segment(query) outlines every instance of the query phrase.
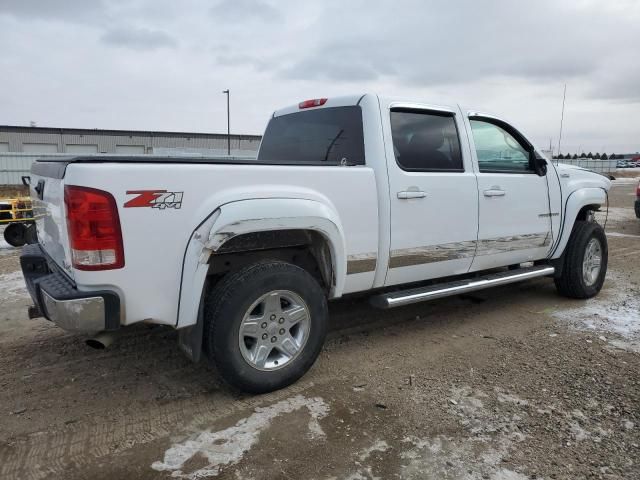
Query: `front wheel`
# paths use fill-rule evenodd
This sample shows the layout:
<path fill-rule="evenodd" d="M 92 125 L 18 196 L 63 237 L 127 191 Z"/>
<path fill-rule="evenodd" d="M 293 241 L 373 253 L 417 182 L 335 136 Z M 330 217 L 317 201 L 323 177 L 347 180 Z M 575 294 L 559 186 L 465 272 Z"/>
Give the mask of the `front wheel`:
<path fill-rule="evenodd" d="M 328 310 L 325 294 L 315 278 L 302 268 L 277 260 L 253 264 L 223 278 L 210 293 L 205 305 L 205 324 L 204 347 L 209 357 L 217 366 L 224 379 L 232 385 L 242 390 L 254 393 L 263 393 L 279 389 L 289 385 L 303 376 L 315 361 L 322 347 L 326 334 L 328 319 Z"/>
<path fill-rule="evenodd" d="M 608 263 L 608 248 L 606 236 L 603 228 L 596 222 L 577 221 L 566 248 L 563 269 L 561 275 L 554 280 L 558 291 L 562 295 L 572 298 L 584 299 L 594 297 L 601 289 L 605 279 Z"/>

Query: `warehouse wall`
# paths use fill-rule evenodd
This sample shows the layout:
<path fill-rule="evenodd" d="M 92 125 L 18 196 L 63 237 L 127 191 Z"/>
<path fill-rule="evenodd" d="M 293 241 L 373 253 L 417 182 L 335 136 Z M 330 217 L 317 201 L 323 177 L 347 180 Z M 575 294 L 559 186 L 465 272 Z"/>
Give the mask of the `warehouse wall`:
<path fill-rule="evenodd" d="M 0 126 L 0 185 L 21 185 L 21 176 L 28 175 L 32 163 L 39 158 L 74 155 L 101 154 L 142 155 L 152 154 L 174 156 L 190 155 L 227 156 L 227 134 L 110 130 L 67 129 L 9 126 Z M 254 135 L 231 135 L 231 155 L 239 157 L 251 157 L 256 155 L 262 137 Z"/>
<path fill-rule="evenodd" d="M 61 129 L 32 127 L 0 126 L 0 152 L 31 153 L 109 153 L 146 154 L 157 153 L 155 149 L 195 149 L 216 150 L 227 153 L 227 135 L 199 133 L 107 130 L 73 129 Z M 231 135 L 231 150 L 248 153 L 257 151 L 261 137 L 254 135 Z"/>

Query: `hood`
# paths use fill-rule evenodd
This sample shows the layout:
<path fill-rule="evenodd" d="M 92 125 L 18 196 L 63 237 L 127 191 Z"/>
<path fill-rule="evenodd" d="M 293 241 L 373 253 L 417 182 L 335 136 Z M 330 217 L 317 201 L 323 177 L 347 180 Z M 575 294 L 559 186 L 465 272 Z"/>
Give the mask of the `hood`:
<path fill-rule="evenodd" d="M 554 165 L 558 173 L 561 182 L 569 192 L 582 188 L 602 188 L 608 191 L 611 186 L 611 182 L 608 177 L 602 174 L 574 165 L 559 163 L 560 164 Z"/>

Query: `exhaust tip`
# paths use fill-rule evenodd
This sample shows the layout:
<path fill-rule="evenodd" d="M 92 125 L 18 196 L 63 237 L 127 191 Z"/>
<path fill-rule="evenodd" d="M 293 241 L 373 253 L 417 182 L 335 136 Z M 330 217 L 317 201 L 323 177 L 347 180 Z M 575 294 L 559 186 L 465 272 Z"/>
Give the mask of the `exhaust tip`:
<path fill-rule="evenodd" d="M 85 342 L 89 347 L 100 350 L 105 349 L 111 345 L 115 341 L 116 335 L 112 332 L 101 332 L 86 340 Z"/>
<path fill-rule="evenodd" d="M 87 339 L 85 343 L 90 347 L 98 350 L 107 348 L 106 347 L 106 345 L 100 341 L 94 338 L 89 338 L 91 339 Z"/>

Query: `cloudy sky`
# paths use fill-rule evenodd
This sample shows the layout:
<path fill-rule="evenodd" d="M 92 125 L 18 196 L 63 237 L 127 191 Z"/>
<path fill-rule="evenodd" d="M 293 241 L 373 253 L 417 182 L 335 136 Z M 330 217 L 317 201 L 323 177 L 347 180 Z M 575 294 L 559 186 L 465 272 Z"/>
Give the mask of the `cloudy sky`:
<path fill-rule="evenodd" d="M 435 102 L 444 98 L 501 113 L 529 134 L 540 146 L 557 145 L 563 86 L 568 84 L 562 151 L 640 151 L 640 0 L 539 0 L 526 2 L 514 0 L 379 0 L 319 0 L 315 1 L 271 0 L 0 0 L 0 124 L 28 125 L 33 120 L 40 126 L 226 132 L 226 104 L 222 89 L 231 88 L 233 133 L 261 133 L 272 110 L 304 99 L 370 91 Z"/>

